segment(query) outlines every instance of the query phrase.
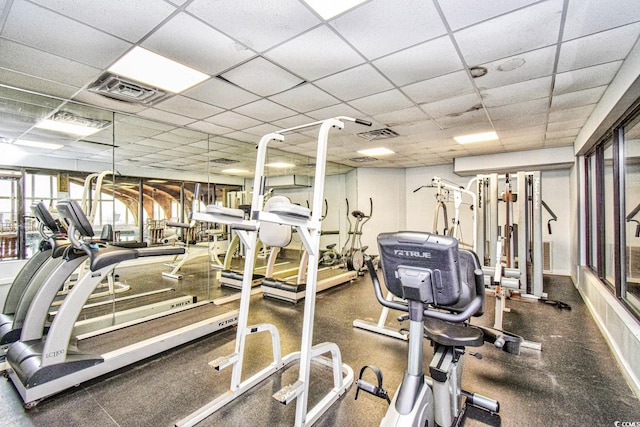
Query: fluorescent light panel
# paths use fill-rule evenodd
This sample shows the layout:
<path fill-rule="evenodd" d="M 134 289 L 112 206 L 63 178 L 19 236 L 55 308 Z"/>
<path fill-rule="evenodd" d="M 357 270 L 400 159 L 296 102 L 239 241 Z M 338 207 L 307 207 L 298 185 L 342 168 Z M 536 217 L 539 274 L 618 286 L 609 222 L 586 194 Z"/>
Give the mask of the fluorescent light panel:
<path fill-rule="evenodd" d="M 295 165 L 290 163 L 282 162 L 273 162 L 275 163 L 270 163 L 265 166 L 267 166 L 277 168 L 287 168 L 294 167 Z"/>
<path fill-rule="evenodd" d="M 209 76 L 196 70 L 164 57 L 140 47 L 135 47 L 121 58 L 108 69 L 109 72 L 123 76 L 155 87 L 175 93 L 179 93 L 209 78 Z"/>
<path fill-rule="evenodd" d="M 389 149 L 383 147 L 379 147 L 375 148 L 362 150 L 360 150 L 357 152 L 366 156 L 370 156 L 372 157 L 384 155 L 394 154 L 395 152 Z"/>
<path fill-rule="evenodd" d="M 317 12 L 323 19 L 328 20 L 340 14 L 357 6 L 367 0 L 304 0 L 307 4 Z"/>
<path fill-rule="evenodd" d="M 27 140 L 23 140 L 19 139 L 14 142 L 15 145 L 44 149 L 55 150 L 63 147 L 63 144 L 57 144 L 37 141 Z"/>
<path fill-rule="evenodd" d="M 34 126 L 37 128 L 81 136 L 88 136 L 93 134 L 101 130 L 100 128 L 85 126 L 78 124 L 47 119 L 41 121 Z"/>
<path fill-rule="evenodd" d="M 468 135 L 456 136 L 454 138 L 455 141 L 461 144 L 489 141 L 498 139 L 498 136 L 496 132 L 492 131 L 493 132 L 488 132 Z"/>
<path fill-rule="evenodd" d="M 238 169 L 230 168 L 232 169 L 226 169 L 222 170 L 223 173 L 236 174 L 242 174 L 249 173 L 249 171 L 248 170 Z"/>

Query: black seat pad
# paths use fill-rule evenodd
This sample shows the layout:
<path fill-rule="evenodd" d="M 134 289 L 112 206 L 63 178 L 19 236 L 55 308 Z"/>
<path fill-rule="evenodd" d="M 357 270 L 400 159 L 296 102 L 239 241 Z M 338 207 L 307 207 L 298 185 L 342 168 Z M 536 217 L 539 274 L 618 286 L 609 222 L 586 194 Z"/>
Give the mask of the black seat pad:
<path fill-rule="evenodd" d="M 483 345 L 484 339 L 482 330 L 473 326 L 451 323 L 438 319 L 424 317 L 424 329 L 428 338 L 437 343 L 446 346 L 460 346 L 479 347 Z"/>

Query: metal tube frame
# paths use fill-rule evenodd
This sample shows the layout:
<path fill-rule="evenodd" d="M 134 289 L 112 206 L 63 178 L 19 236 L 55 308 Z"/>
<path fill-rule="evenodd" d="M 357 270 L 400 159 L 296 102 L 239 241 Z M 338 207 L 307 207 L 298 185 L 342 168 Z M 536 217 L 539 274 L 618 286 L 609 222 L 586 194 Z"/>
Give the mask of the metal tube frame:
<path fill-rule="evenodd" d="M 342 362 L 339 349 L 335 343 L 324 343 L 312 346 L 313 333 L 323 198 L 328 136 L 330 129 L 334 127 L 340 129 L 344 127 L 343 121 L 361 122 L 347 117 L 337 117 L 283 130 L 263 136 L 258 146 L 253 191 L 251 216 L 248 220 L 218 215 L 194 213 L 194 219 L 227 224 L 234 226 L 247 249 L 243 278 L 235 350 L 232 355 L 216 359 L 209 364 L 217 369 L 233 366 L 230 390 L 181 420 L 175 425 L 182 426 L 192 426 L 209 416 L 294 360 L 299 360 L 299 376 L 295 383 L 285 387 L 273 396 L 285 405 L 296 399 L 295 427 L 311 426 L 352 384 L 354 377 L 353 370 Z M 247 325 L 251 292 L 251 283 L 258 230 L 262 221 L 288 225 L 295 227 L 309 256 L 306 285 L 301 344 L 300 352 L 295 352 L 281 358 L 278 330 L 274 327 L 268 328 L 274 349 L 274 359 L 272 363 L 243 382 L 241 378 L 245 341 L 255 328 Z M 319 129 L 313 199 L 309 219 L 263 211 L 265 184 L 264 169 L 267 145 L 272 140 L 284 141 L 284 133 L 320 125 Z M 334 387 L 317 405 L 308 411 L 309 378 L 312 359 L 333 367 Z M 330 361 L 320 356 L 329 352 L 332 357 Z"/>

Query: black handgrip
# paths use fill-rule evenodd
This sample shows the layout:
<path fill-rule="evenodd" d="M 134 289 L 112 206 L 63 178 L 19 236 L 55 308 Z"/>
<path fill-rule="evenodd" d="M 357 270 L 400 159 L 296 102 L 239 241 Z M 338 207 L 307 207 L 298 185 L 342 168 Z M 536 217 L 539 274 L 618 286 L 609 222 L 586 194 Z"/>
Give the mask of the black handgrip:
<path fill-rule="evenodd" d="M 191 225 L 188 223 L 175 222 L 171 221 L 168 221 L 165 223 L 167 227 L 182 228 L 191 228 Z"/>
<path fill-rule="evenodd" d="M 640 237 L 640 222 L 636 227 L 635 236 L 636 238 Z"/>
<path fill-rule="evenodd" d="M 355 121 L 355 123 L 366 126 L 372 126 L 372 122 L 361 119 L 356 118 Z"/>
<path fill-rule="evenodd" d="M 550 221 L 549 221 L 547 225 L 548 225 L 548 232 L 551 236 L 552 232 L 552 229 Z"/>

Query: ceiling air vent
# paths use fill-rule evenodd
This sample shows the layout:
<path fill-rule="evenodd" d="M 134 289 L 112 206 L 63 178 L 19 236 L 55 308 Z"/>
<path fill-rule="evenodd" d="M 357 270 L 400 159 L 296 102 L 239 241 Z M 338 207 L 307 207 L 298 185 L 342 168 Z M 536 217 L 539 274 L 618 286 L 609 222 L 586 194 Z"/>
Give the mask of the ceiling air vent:
<path fill-rule="evenodd" d="M 124 78 L 110 73 L 105 73 L 88 88 L 89 91 L 99 94 L 112 99 L 135 104 L 151 105 L 156 103 L 168 96 L 169 94 L 159 89 L 150 87 Z"/>
<path fill-rule="evenodd" d="M 380 160 L 374 157 L 362 156 L 364 157 L 357 157 L 349 159 L 351 161 L 359 163 L 363 163 L 375 161 Z"/>
<path fill-rule="evenodd" d="M 215 159 L 211 159 L 210 162 L 211 163 L 226 164 L 238 163 L 240 161 L 238 160 L 231 159 L 225 158 L 219 158 Z"/>
<path fill-rule="evenodd" d="M 357 135 L 369 141 L 394 138 L 400 135 L 393 130 L 389 128 L 381 128 L 383 129 L 378 129 L 365 132 L 359 133 Z"/>

